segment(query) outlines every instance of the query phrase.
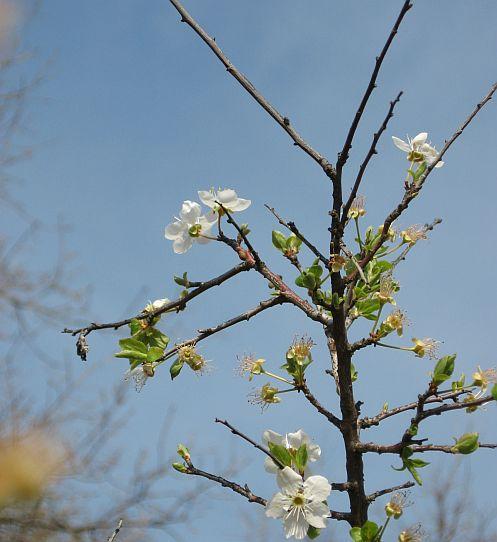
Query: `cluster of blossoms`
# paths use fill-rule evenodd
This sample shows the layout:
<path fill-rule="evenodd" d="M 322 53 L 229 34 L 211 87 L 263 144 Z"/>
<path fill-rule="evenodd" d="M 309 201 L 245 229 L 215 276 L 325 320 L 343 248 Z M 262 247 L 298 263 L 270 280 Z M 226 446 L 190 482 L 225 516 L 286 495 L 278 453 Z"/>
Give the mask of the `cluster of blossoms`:
<path fill-rule="evenodd" d="M 175 253 L 182 254 L 191 248 L 194 242 L 204 244 L 217 238 L 211 235 L 211 230 L 224 213 L 224 209 L 231 213 L 245 210 L 251 205 L 251 200 L 239 198 L 233 189 L 220 189 L 216 191 L 212 189 L 208 191 L 198 191 L 198 195 L 202 203 L 210 209 L 206 214 L 202 214 L 202 209 L 199 203 L 188 200 L 184 201 L 178 216 L 165 229 L 165 238 L 173 242 L 173 249 Z"/>
<path fill-rule="evenodd" d="M 282 520 L 286 538 L 293 537 L 298 540 L 302 540 L 310 533 L 317 534 L 316 530 L 325 528 L 330 515 L 330 511 L 326 501 L 331 491 L 331 485 L 325 477 L 318 475 L 307 476 L 307 461 L 314 462 L 321 456 L 321 450 L 319 446 L 312 443 L 307 435 L 301 430 L 283 435 L 268 430 L 263 433 L 263 441 L 268 447 L 273 457 L 278 460 L 279 466 L 273 459 L 268 458 L 265 463 L 266 472 L 276 473 L 276 480 L 280 489 L 266 505 L 266 516 Z"/>

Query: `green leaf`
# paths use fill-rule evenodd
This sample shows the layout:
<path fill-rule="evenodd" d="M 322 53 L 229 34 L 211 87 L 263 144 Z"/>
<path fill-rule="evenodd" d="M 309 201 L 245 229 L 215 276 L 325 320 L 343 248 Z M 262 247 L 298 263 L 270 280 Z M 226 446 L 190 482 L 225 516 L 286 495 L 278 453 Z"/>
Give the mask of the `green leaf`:
<path fill-rule="evenodd" d="M 421 468 L 426 466 L 430 464 L 430 463 L 418 458 L 414 458 L 416 459 L 411 459 L 409 460 L 412 465 L 416 468 Z"/>
<path fill-rule="evenodd" d="M 185 473 L 189 470 L 188 469 L 184 464 L 178 462 L 174 462 L 172 465 L 173 468 L 177 471 L 181 473 Z"/>
<path fill-rule="evenodd" d="M 355 367 L 353 363 L 351 361 L 351 378 L 352 382 L 355 382 L 357 380 L 358 376 L 358 372 Z"/>
<path fill-rule="evenodd" d="M 156 347 L 160 348 L 164 350 L 167 346 L 170 340 L 168 336 L 167 336 L 159 330 L 155 328 L 150 328 L 147 332 L 147 336 L 148 342 L 151 347 Z"/>
<path fill-rule="evenodd" d="M 478 437 L 479 439 L 479 433 L 466 433 L 459 438 L 451 449 L 454 453 L 458 453 L 466 455 L 470 454 L 477 450 L 479 446 Z"/>
<path fill-rule="evenodd" d="M 312 526 L 309 526 L 307 533 L 307 535 L 310 539 L 314 539 L 318 537 L 321 533 L 320 529 L 318 529 Z"/>
<path fill-rule="evenodd" d="M 452 376 L 454 370 L 456 355 L 449 355 L 442 358 L 438 361 L 435 367 L 432 381 L 434 385 L 438 386 L 447 380 Z"/>
<path fill-rule="evenodd" d="M 291 250 L 297 253 L 298 253 L 299 250 L 302 243 L 301 239 L 299 239 L 296 235 L 292 234 L 293 235 L 290 235 L 286 241 L 286 248 L 287 250 Z"/>
<path fill-rule="evenodd" d="M 184 362 L 182 361 L 179 358 L 171 365 L 170 370 L 171 379 L 174 380 L 180 373 L 182 369 Z"/>
<path fill-rule="evenodd" d="M 497 384 L 493 384 L 495 385 L 492 387 L 491 394 L 493 398 L 493 399 L 497 401 Z"/>
<path fill-rule="evenodd" d="M 354 542 L 363 542 L 361 528 L 359 527 L 355 527 L 351 529 L 350 528 L 349 534 L 351 538 Z"/>
<path fill-rule="evenodd" d="M 131 335 L 135 335 L 135 334 L 140 332 L 142 329 L 141 325 L 140 320 L 136 319 L 132 319 L 129 325 L 131 333 Z"/>
<path fill-rule="evenodd" d="M 308 459 L 308 453 L 307 446 L 304 442 L 298 449 L 295 455 L 295 464 L 300 473 L 303 473 L 306 467 Z"/>
<path fill-rule="evenodd" d="M 284 234 L 276 230 L 272 230 L 272 240 L 273 246 L 277 249 L 282 252 L 285 252 L 287 240 Z"/>
<path fill-rule="evenodd" d="M 151 347 L 147 354 L 147 362 L 152 363 L 159 359 L 163 354 L 164 352 L 162 348 L 156 347 Z"/>
<path fill-rule="evenodd" d="M 183 277 L 175 276 L 173 278 L 175 283 L 186 288 L 190 287 L 189 286 L 189 281 L 187 277 L 187 272 L 184 272 L 182 276 Z"/>
<path fill-rule="evenodd" d="M 367 521 L 361 528 L 362 542 L 373 542 L 373 541 L 377 534 L 379 530 L 379 526 L 375 523 L 371 521 Z"/>
<path fill-rule="evenodd" d="M 279 445 L 269 442 L 268 446 L 271 453 L 279 462 L 285 466 L 291 466 L 292 462 L 292 457 L 290 453 L 285 446 Z"/>
<path fill-rule="evenodd" d="M 147 354 L 133 350 L 124 350 L 114 354 L 115 357 L 120 358 L 126 358 L 130 360 L 142 360 L 146 361 L 147 359 Z"/>
<path fill-rule="evenodd" d="M 122 350 L 132 350 L 146 354 L 148 349 L 146 345 L 141 341 L 134 338 L 127 338 L 119 340 L 119 344 Z"/>
<path fill-rule="evenodd" d="M 411 463 L 410 460 L 406 465 L 407 470 L 410 472 L 417 484 L 421 486 L 422 484 L 422 480 L 419 474 L 416 469 Z"/>

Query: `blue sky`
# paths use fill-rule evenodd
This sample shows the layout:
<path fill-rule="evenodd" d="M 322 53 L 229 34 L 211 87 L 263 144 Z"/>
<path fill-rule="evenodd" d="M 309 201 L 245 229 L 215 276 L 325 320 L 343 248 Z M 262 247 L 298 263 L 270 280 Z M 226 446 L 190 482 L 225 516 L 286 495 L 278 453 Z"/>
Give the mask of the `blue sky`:
<path fill-rule="evenodd" d="M 236 264 L 234 256 L 223 246 L 196 247 L 184 256 L 175 255 L 162 233 L 185 199 L 195 199 L 197 190 L 227 185 L 254 202 L 242 219 L 251 225 L 255 244 L 272 267 L 292 282 L 292 270 L 271 248 L 271 231 L 276 224 L 262 204 L 270 203 L 325 250 L 331 192 L 327 178 L 226 72 L 199 38 L 184 24 L 167 0 L 119 0 L 75 2 L 52 0 L 44 3 L 27 28 L 26 45 L 35 51 L 35 63 L 45 63 L 44 79 L 30 105 L 29 130 L 23 137 L 35 148 L 34 157 L 12 170 L 19 182 L 14 191 L 33 215 L 52 224 L 59 215 L 73 226 L 67 241 L 78 265 L 78 282 L 92 285 L 91 313 L 83 319 L 112 320 L 139 310 L 149 298 L 173 297 L 179 292 L 171 277 L 188 269 L 193 280 L 205 280 Z M 244 2 L 229 0 L 185 0 L 185 5 L 254 84 L 290 120 L 307 141 L 332 161 L 341 146 L 378 54 L 401 6 L 401 1 L 313 1 L 281 0 Z M 433 173 L 423 194 L 400 220 L 402 226 L 443 217 L 443 224 L 417 248 L 398 274 L 402 287 L 397 301 L 413 322 L 406 336 L 432 336 L 444 341 L 443 353 L 458 352 L 458 369 L 470 374 L 476 365 L 495 366 L 495 228 L 496 172 L 494 164 L 497 110 L 491 102 L 447 155 L 445 167 Z M 386 60 L 356 140 L 344 177 L 347 194 L 373 133 L 383 120 L 389 103 L 401 89 L 405 93 L 361 188 L 367 199 L 367 222 L 377 226 L 401 198 L 406 159 L 391 143 L 391 135 L 402 137 L 425 131 L 439 148 L 494 82 L 497 71 L 495 22 L 497 6 L 492 0 L 417 2 L 406 18 Z M 335 481 L 343 480 L 343 452 L 336 434 L 297 396 L 262 414 L 245 399 L 252 386 L 232 376 L 237 355 L 252 351 L 277 367 L 295 334 L 307 332 L 317 343 L 309 380 L 313 391 L 331 408 L 338 407 L 333 385 L 323 372 L 328 365 L 321 330 L 291 309 L 278 309 L 203 343 L 201 349 L 216 369 L 202 379 L 186 372 L 172 384 L 165 369 L 138 394 L 129 394 L 132 411 L 126 453 L 131 454 L 155 437 L 168 405 L 177 405 L 181 413 L 173 428 L 170 442 L 195 442 L 194 450 L 217 449 L 197 461 L 207 469 L 220 461 L 218 455 L 236 449 L 249 463 L 237 478 L 266 497 L 275 490 L 274 482 L 261 470 L 262 458 L 213 423 L 214 416 L 223 417 L 256 438 L 268 427 L 283 433 L 302 427 L 323 446 L 324 474 Z M 357 398 L 365 401 L 364 412 L 375 413 L 386 400 L 393 405 L 413 400 L 426 381 L 432 362 L 378 350 L 359 355 Z M 264 280 L 245 275 L 194 302 L 184 314 L 163 318 L 163 329 L 176 341 L 194 336 L 196 328 L 212 325 L 249 308 L 268 295 Z M 242 499 L 217 492 L 221 497 L 195 523 L 191 541 L 240 540 L 239 513 L 250 508 Z M 470 417 L 453 414 L 426 424 L 426 435 L 442 432 L 434 441 L 443 442 L 478 425 L 484 441 L 495 439 L 495 411 L 491 408 Z M 125 361 L 113 359 L 118 333 L 91 334 L 88 366 L 101 366 L 94 378 L 112 385 L 122 380 Z M 493 496 L 495 456 L 486 450 L 470 459 L 481 504 Z M 404 481 L 405 476 L 389 469 L 392 458 L 367 458 L 368 489 Z M 43 339 L 54 356 L 73 355 L 73 339 L 55 333 Z M 382 442 L 394 441 L 401 429 L 395 421 L 371 433 Z M 268 519 L 271 537 L 284 539 L 278 523 Z M 177 477 L 170 491 L 186 489 L 190 480 Z M 51 250 L 39 249 L 38 265 L 47 265 Z M 332 496 L 331 508 L 344 507 L 342 496 Z M 33 366 L 33 386 L 37 386 L 38 368 Z M 423 491 L 414 494 L 422 509 Z M 428 467 L 424 477 L 436 474 Z"/>

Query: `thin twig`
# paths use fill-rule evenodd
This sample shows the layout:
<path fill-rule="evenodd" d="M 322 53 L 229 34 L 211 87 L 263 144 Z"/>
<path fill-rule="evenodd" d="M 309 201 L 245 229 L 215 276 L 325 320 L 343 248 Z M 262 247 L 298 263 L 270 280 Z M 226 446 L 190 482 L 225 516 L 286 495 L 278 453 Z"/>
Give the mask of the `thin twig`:
<path fill-rule="evenodd" d="M 371 159 L 377 152 L 376 146 L 381 136 L 386 129 L 389 121 L 393 116 L 393 112 L 396 105 L 399 102 L 403 92 L 401 91 L 394 100 L 390 102 L 390 106 L 387 115 L 384 120 L 378 131 L 374 133 L 373 140 L 366 156 L 360 167 L 349 198 L 343 208 L 342 215 L 342 225 L 345 225 L 348 217 L 348 212 L 358 192 L 359 187 L 366 169 Z"/>
<path fill-rule="evenodd" d="M 288 222 L 283 219 L 275 210 L 275 209 L 267 204 L 264 206 L 273 214 L 280 224 L 287 228 L 290 231 L 306 245 L 309 250 L 328 268 L 329 266 L 329 260 L 301 233 L 293 221 Z"/>
<path fill-rule="evenodd" d="M 215 278 L 209 280 L 201 283 L 201 285 L 182 297 L 168 303 L 159 309 L 148 312 L 142 312 L 130 318 L 119 321 L 107 323 L 92 323 L 82 328 L 74 329 L 66 328 L 61 332 L 71 334 L 74 336 L 78 334 L 89 335 L 92 331 L 106 329 L 118 329 L 123 326 L 128 325 L 132 320 L 136 320 L 152 319 L 174 309 L 178 310 L 182 310 L 188 302 L 204 292 L 215 286 L 218 286 L 242 272 L 250 270 L 253 266 L 247 262 L 243 262 Z"/>
<path fill-rule="evenodd" d="M 243 313 L 213 327 L 198 330 L 198 335 L 195 337 L 177 344 L 166 352 L 158 359 L 155 361 L 162 361 L 170 358 L 182 347 L 196 344 L 210 336 L 242 322 L 249 320 L 256 315 L 270 308 L 287 302 L 283 296 L 276 296 L 263 301 L 262 301 L 255 307 L 246 311 Z"/>
<path fill-rule="evenodd" d="M 251 444 L 251 445 L 265 454 L 281 469 L 282 469 L 286 466 L 278 460 L 268 449 L 259 444 L 243 433 L 238 430 L 227 421 L 216 418 L 215 422 L 223 425 L 229 429 L 235 435 L 240 437 L 244 440 Z"/>
<path fill-rule="evenodd" d="M 405 0 L 398 16 L 384 46 L 380 54 L 376 58 L 375 66 L 368 85 L 361 101 L 355 115 L 346 138 L 343 148 L 339 155 L 337 163 L 337 175 L 340 175 L 342 169 L 347 161 L 355 133 L 357 129 L 369 98 L 376 87 L 376 81 L 383 61 L 404 17 L 412 6 L 410 0 Z"/>
<path fill-rule="evenodd" d="M 308 387 L 306 382 L 304 381 L 297 389 L 302 392 L 308 401 L 315 407 L 318 412 L 327 418 L 329 422 L 333 424 L 335 427 L 340 428 L 341 426 L 341 420 L 325 408 L 320 403 L 311 392 Z"/>
<path fill-rule="evenodd" d="M 114 541 L 119 533 L 121 528 L 122 528 L 123 522 L 123 521 L 124 520 L 120 519 L 116 528 L 109 538 L 108 537 L 108 542 L 114 542 Z"/>
<path fill-rule="evenodd" d="M 415 483 L 411 481 L 406 482 L 406 483 L 392 487 L 377 491 L 367 496 L 368 501 L 371 503 L 378 498 L 384 495 L 405 489 L 411 488 L 411 487 L 415 486 Z"/>
<path fill-rule="evenodd" d="M 373 258 L 388 237 L 388 232 L 391 225 L 408 207 L 412 200 L 416 197 L 423 186 L 428 176 L 442 158 L 447 151 L 480 111 L 492 98 L 497 89 L 497 83 L 495 83 L 484 98 L 477 104 L 471 113 L 463 123 L 445 143 L 436 160 L 430 164 L 417 182 L 406 189 L 403 199 L 391 213 L 387 217 L 384 222 L 381 236 L 372 248 L 359 263 L 363 269 Z M 357 270 L 346 278 L 346 282 L 353 282 L 357 274 Z"/>
<path fill-rule="evenodd" d="M 335 176 L 335 168 L 327 159 L 305 142 L 298 132 L 293 127 L 289 119 L 278 112 L 264 97 L 249 80 L 246 76 L 241 73 L 231 62 L 217 44 L 216 40 L 209 35 L 204 29 L 188 12 L 178 0 L 170 0 L 171 3 L 179 13 L 181 17 L 181 21 L 190 26 L 196 33 L 208 46 L 225 67 L 228 73 L 234 77 L 241 85 L 256 101 L 280 126 L 291 138 L 296 146 L 300 148 L 321 166 L 326 175 L 332 180 Z"/>

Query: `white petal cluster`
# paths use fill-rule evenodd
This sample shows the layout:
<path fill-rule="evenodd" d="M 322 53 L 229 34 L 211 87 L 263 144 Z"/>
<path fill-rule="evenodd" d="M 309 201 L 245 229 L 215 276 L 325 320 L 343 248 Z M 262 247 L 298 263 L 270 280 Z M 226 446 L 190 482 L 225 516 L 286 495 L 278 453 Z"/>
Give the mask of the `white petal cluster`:
<path fill-rule="evenodd" d="M 267 446 L 270 442 L 277 445 L 282 445 L 288 449 L 291 453 L 296 451 L 305 443 L 307 447 L 308 457 L 308 461 L 313 462 L 317 461 L 321 455 L 321 450 L 319 445 L 312 443 L 310 438 L 301 428 L 297 432 L 281 435 L 271 430 L 266 430 L 263 434 L 263 441 Z M 264 466 L 266 471 L 272 473 L 276 473 L 280 470 L 271 458 L 267 457 Z"/>
<path fill-rule="evenodd" d="M 215 238 L 210 233 L 212 228 L 218 220 L 218 214 L 222 216 L 222 210 L 219 203 L 229 212 L 236 212 L 245 210 L 250 206 L 251 202 L 250 200 L 239 198 L 234 190 L 230 189 L 221 189 L 217 191 L 212 189 L 209 191 L 199 191 L 198 194 L 201 201 L 211 210 L 206 214 L 202 214 L 202 209 L 199 203 L 188 200 L 184 201 L 178 217 L 165 228 L 165 238 L 169 240 L 173 241 L 173 249 L 175 253 L 182 254 L 191 248 L 194 242 L 204 244 Z"/>
<path fill-rule="evenodd" d="M 266 515 L 271 518 L 282 519 L 284 527 L 286 538 L 293 537 L 298 540 L 304 539 L 310 526 L 320 529 L 325 528 L 330 511 L 325 502 L 331 491 L 331 485 L 325 477 L 317 475 L 304 479 L 288 466 L 278 472 L 277 481 L 281 491 L 276 493 L 266 507 Z"/>
<path fill-rule="evenodd" d="M 234 190 L 230 189 L 221 189 L 217 191 L 213 189 L 207 191 L 199 191 L 198 194 L 201 201 L 215 212 L 219 212 L 221 209 L 220 204 L 229 212 L 238 212 L 246 210 L 251 204 L 251 200 L 239 198 Z"/>
<path fill-rule="evenodd" d="M 169 303 L 170 303 L 170 300 L 166 298 L 162 298 L 164 299 L 158 299 L 152 302 L 149 302 L 146 306 L 142 311 L 144 313 L 149 313 L 154 312 L 162 308 Z"/>
<path fill-rule="evenodd" d="M 426 132 L 421 132 L 411 140 L 408 136 L 407 142 L 397 137 L 392 136 L 392 139 L 395 146 L 409 155 L 407 157 L 409 161 L 414 162 L 424 161 L 429 167 L 438 158 L 438 154 L 435 148 L 430 144 L 426 142 L 428 135 Z M 439 168 L 444 165 L 444 161 L 439 161 L 435 166 L 435 168 Z"/>

